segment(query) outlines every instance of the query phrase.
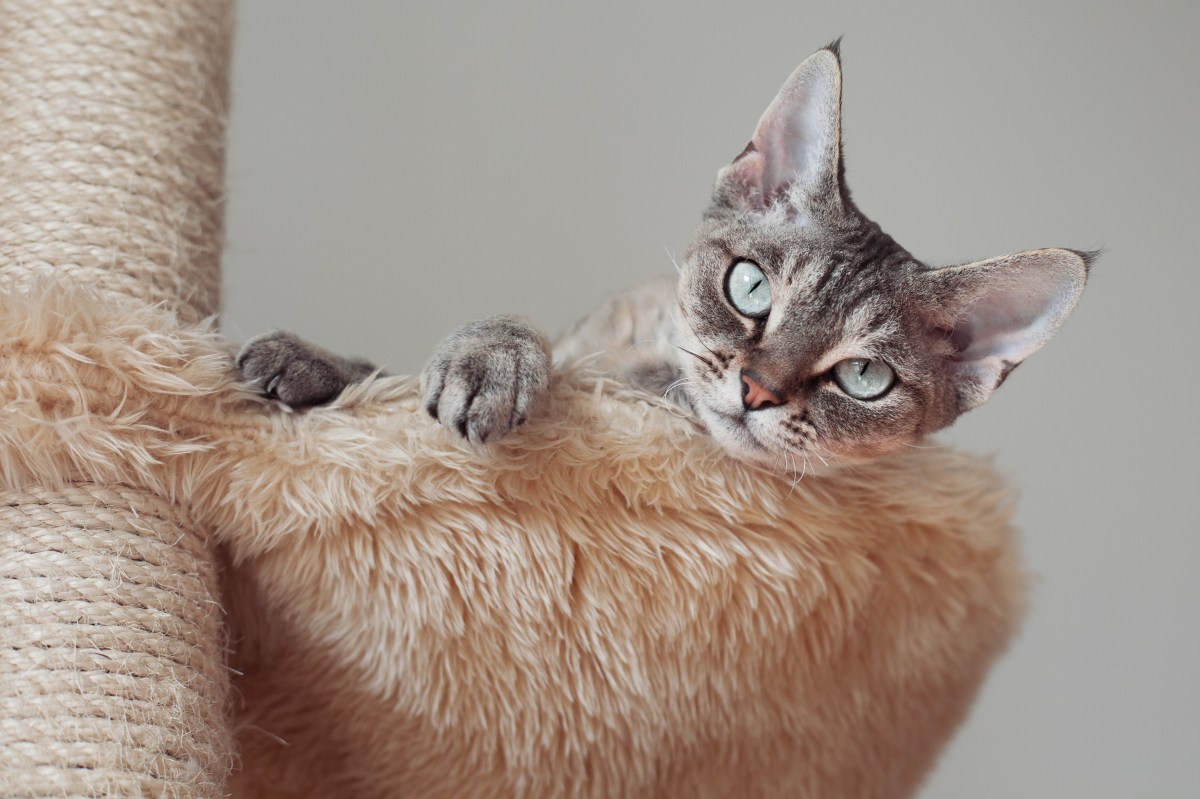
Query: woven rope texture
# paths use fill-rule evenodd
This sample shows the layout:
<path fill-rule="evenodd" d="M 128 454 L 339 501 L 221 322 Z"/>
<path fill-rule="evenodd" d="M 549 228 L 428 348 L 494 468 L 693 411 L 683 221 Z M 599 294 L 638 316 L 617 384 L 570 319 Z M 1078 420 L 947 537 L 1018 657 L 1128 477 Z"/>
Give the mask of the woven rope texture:
<path fill-rule="evenodd" d="M 186 319 L 198 319 L 218 311 L 220 278 L 217 266 L 222 239 L 223 154 L 230 9 L 222 0 L 0 0 L 0 264 L 7 279 L 27 280 L 48 270 L 117 293 L 178 306 Z"/>
<path fill-rule="evenodd" d="M 218 796 L 228 764 L 229 746 L 222 718 L 227 682 L 222 653 L 212 642 L 221 640 L 222 614 L 217 602 L 216 569 L 202 539 L 185 533 L 180 519 L 168 503 L 128 490 L 80 484 L 63 490 L 0 494 L 0 758 L 0 794 L 7 796 Z"/>

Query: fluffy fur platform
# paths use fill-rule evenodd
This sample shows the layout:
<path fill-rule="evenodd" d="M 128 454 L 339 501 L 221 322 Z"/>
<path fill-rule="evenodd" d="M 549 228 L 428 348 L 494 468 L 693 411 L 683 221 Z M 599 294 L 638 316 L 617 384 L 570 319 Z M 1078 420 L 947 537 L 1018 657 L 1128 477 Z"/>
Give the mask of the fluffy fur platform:
<path fill-rule="evenodd" d="M 228 551 L 227 593 L 233 665 L 238 671 L 241 762 L 234 796 L 901 797 L 914 792 L 1020 619 L 1025 584 L 1015 550 L 1008 491 L 985 462 L 933 446 L 832 476 L 793 481 L 729 459 L 689 420 L 650 397 L 583 374 L 559 374 L 548 406 L 513 438 L 479 452 L 444 432 L 422 411 L 412 379 L 387 378 L 350 390 L 335 405 L 296 415 L 255 398 L 232 379 L 228 347 L 212 332 L 179 327 L 168 313 L 134 304 L 101 306 L 93 293 L 49 284 L 0 298 L 0 462 L 4 486 L 84 479 L 149 489 L 169 500 Z"/>

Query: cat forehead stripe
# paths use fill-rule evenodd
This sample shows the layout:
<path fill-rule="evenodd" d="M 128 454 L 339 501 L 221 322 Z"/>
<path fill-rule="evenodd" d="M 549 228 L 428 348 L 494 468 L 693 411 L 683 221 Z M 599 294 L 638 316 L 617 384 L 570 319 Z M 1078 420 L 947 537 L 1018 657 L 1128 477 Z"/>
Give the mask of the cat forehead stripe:
<path fill-rule="evenodd" d="M 827 279 L 835 265 L 830 259 L 819 254 L 814 257 L 801 253 L 793 256 L 785 272 L 785 279 L 790 288 L 791 292 L 798 294 L 815 294 L 823 281 Z"/>

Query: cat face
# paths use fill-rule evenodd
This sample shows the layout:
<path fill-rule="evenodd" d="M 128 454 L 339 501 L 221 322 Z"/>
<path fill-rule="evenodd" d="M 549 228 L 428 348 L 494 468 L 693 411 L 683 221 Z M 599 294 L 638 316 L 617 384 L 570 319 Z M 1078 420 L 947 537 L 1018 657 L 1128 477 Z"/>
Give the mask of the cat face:
<path fill-rule="evenodd" d="M 733 454 L 800 473 L 816 468 L 878 456 L 918 442 L 925 434 L 949 425 L 960 413 L 985 401 L 1011 370 L 1052 335 L 1076 303 L 1086 278 L 1087 256 L 1068 250 L 1037 250 L 959 267 L 932 269 L 918 261 L 854 207 L 843 179 L 840 139 L 841 70 L 836 47 L 818 52 L 799 67 L 765 113 L 745 151 L 719 174 L 713 202 L 689 249 L 679 285 L 681 365 L 690 402 L 715 437 Z"/>
<path fill-rule="evenodd" d="M 925 320 L 918 311 L 920 265 L 873 225 L 849 223 L 834 230 L 812 224 L 799 226 L 782 215 L 729 214 L 709 219 L 691 248 L 680 290 L 683 319 L 680 345 L 690 353 L 682 355 L 690 400 L 711 431 L 726 447 L 748 458 L 781 463 L 792 454 L 800 458 L 793 468 L 810 469 L 824 460 L 871 457 L 919 440 L 925 433 L 948 424 L 956 414 L 956 399 L 941 375 L 941 361 L 951 350 L 945 339 L 925 337 Z M 739 301 L 737 281 L 753 283 L 760 275 L 765 284 L 753 292 L 769 298 L 769 310 L 750 316 L 743 309 L 756 307 Z"/>

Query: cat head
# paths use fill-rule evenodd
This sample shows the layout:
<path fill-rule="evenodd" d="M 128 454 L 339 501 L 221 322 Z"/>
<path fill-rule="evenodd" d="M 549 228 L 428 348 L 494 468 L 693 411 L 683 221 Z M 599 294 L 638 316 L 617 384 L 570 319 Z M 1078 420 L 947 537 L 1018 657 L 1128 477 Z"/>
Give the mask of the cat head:
<path fill-rule="evenodd" d="M 679 285 L 682 359 L 689 401 L 724 447 L 747 458 L 799 471 L 825 462 L 854 461 L 894 451 L 952 423 L 960 414 L 985 402 L 1013 369 L 1045 343 L 1063 323 L 1083 291 L 1090 255 L 1066 249 L 1033 250 L 960 266 L 933 269 L 917 260 L 855 207 L 845 184 L 841 142 L 841 68 L 837 44 L 813 54 L 792 74 L 763 115 L 746 149 L 718 175 L 713 200 L 689 249 Z"/>

